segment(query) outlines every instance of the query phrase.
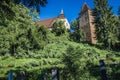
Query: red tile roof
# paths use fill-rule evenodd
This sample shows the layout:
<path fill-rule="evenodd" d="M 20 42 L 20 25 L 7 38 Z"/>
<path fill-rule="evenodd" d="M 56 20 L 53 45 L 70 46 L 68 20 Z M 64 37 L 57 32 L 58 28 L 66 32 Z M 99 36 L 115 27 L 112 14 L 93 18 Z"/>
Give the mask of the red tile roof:
<path fill-rule="evenodd" d="M 42 25 L 48 28 L 51 28 L 54 22 L 54 20 L 57 18 L 48 18 L 50 19 L 43 20 L 36 22 L 38 25 L 42 26 Z"/>
<path fill-rule="evenodd" d="M 58 17 L 46 19 L 47 20 L 42 20 L 35 23 L 41 26 L 43 25 L 44 26 L 48 28 L 51 28 L 56 19 L 65 19 L 65 17 L 63 11 L 62 9 L 61 12 Z"/>

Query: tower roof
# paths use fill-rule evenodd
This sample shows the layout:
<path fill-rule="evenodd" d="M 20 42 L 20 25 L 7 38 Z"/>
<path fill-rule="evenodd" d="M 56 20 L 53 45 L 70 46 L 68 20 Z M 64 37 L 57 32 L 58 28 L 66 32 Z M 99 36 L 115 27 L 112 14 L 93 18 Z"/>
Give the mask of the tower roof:
<path fill-rule="evenodd" d="M 82 5 L 82 9 L 80 13 L 82 13 L 88 10 L 90 10 L 90 9 L 87 3 L 85 2 L 83 6 Z"/>
<path fill-rule="evenodd" d="M 64 12 L 62 8 L 60 14 L 64 14 Z"/>
<path fill-rule="evenodd" d="M 65 18 L 63 9 L 62 9 L 58 17 L 58 18 L 63 19 Z"/>

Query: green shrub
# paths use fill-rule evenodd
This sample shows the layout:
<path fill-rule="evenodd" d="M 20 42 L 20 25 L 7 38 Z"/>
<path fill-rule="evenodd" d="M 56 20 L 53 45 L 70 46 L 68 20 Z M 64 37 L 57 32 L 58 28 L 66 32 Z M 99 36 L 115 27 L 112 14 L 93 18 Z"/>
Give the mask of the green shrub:
<path fill-rule="evenodd" d="M 40 65 L 39 62 L 33 61 L 34 62 L 30 62 L 29 64 L 34 67 L 36 67 Z"/>
<path fill-rule="evenodd" d="M 4 67 L 2 66 L 4 65 L 0 64 L 0 69 Z"/>
<path fill-rule="evenodd" d="M 32 67 L 30 63 L 25 63 L 24 66 L 27 70 L 28 69 Z"/>
<path fill-rule="evenodd" d="M 15 67 L 15 63 L 14 62 L 10 62 L 8 65 L 8 67 Z"/>

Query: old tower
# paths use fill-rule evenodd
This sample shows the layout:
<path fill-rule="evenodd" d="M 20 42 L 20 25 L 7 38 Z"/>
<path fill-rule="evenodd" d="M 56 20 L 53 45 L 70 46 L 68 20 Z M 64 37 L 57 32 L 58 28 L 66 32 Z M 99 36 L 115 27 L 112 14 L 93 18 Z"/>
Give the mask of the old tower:
<path fill-rule="evenodd" d="M 79 28 L 83 30 L 84 31 L 86 35 L 85 40 L 88 42 L 95 44 L 96 43 L 95 36 L 95 24 L 94 26 L 93 21 L 94 17 L 92 16 L 92 12 L 88 5 L 86 4 L 88 3 L 84 3 L 84 5 L 82 7 L 81 12 L 80 10 L 78 21 L 79 19 Z"/>

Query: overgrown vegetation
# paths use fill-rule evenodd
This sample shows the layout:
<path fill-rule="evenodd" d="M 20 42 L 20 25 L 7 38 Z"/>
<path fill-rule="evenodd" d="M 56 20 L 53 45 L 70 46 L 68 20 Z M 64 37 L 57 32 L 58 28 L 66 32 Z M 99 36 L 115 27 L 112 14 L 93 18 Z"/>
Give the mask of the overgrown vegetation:
<path fill-rule="evenodd" d="M 78 32 L 74 34 L 74 36 L 64 28 L 63 22 L 57 22 L 54 24 L 54 28 L 52 32 L 51 33 L 48 29 L 43 26 L 37 26 L 33 21 L 32 17 L 29 16 L 29 11 L 27 8 L 20 4 L 13 4 L 15 3 L 8 4 L 4 2 L 2 4 L 7 6 L 14 14 L 12 19 L 10 15 L 4 13 L 3 8 L 2 10 L 0 6 L 0 59 L 0 80 L 7 80 L 8 76 L 8 72 L 12 69 L 14 72 L 13 79 L 17 80 L 21 71 L 25 73 L 26 79 L 27 80 L 43 80 L 43 76 L 47 73 L 48 77 L 49 80 L 51 80 L 51 68 L 55 67 L 59 68 L 60 74 L 60 80 L 101 80 L 100 74 L 99 61 L 100 59 L 104 59 L 106 66 L 107 72 L 107 76 L 109 80 L 120 80 L 120 76 L 119 78 L 120 72 L 120 52 L 104 49 L 105 50 L 100 50 L 100 49 L 90 45 L 86 43 L 82 43 L 84 34 L 85 33 L 79 32 L 78 27 L 76 30 L 76 22 L 73 23 L 73 26 L 76 32 L 77 30 Z"/>

